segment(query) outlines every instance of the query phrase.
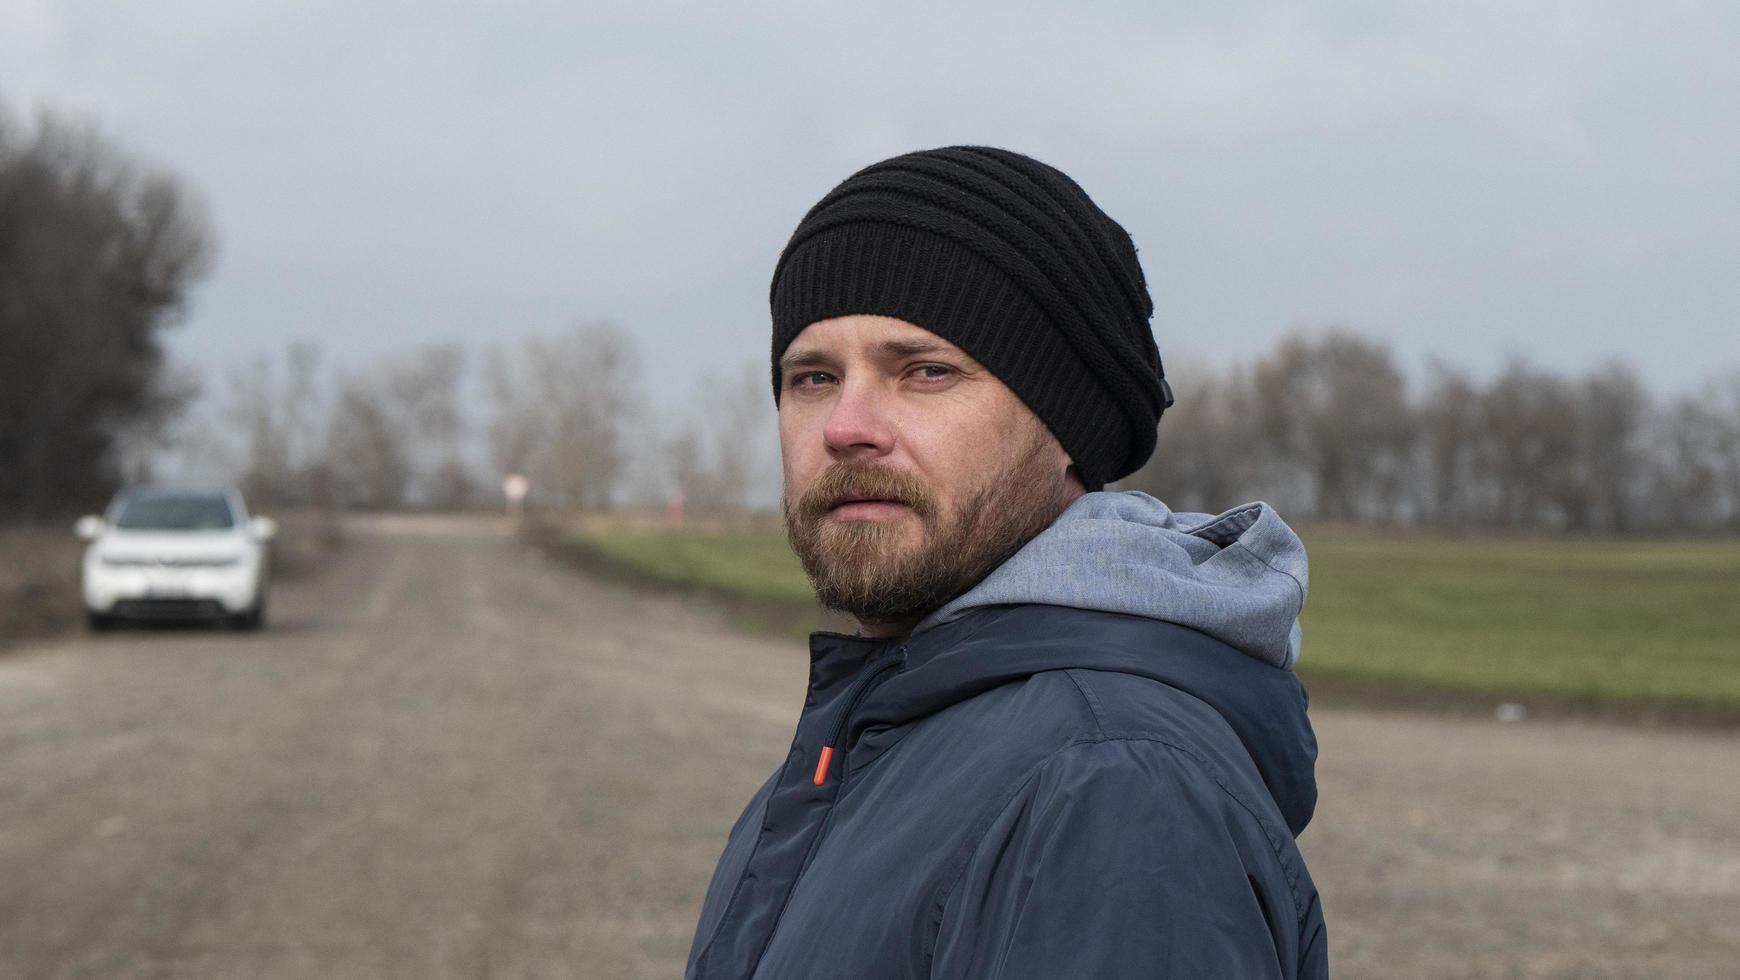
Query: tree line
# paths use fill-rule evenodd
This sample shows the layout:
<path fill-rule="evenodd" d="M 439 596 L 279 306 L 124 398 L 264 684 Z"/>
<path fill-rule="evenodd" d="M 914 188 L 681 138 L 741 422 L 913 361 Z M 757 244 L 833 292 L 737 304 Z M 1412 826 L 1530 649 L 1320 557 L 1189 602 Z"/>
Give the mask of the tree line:
<path fill-rule="evenodd" d="M 1486 381 L 1444 363 L 1431 364 L 1421 384 L 1411 384 L 1385 343 L 1344 330 L 1292 333 L 1251 364 L 1175 368 L 1179 402 L 1160 426 L 1158 447 L 1149 464 L 1118 486 L 1149 491 L 1180 510 L 1217 511 L 1249 499 L 1267 499 L 1292 518 L 1345 522 L 1612 532 L 1740 530 L 1740 369 L 1716 377 L 1693 392 L 1657 399 L 1629 366 L 1615 362 L 1572 376 L 1514 361 Z M 500 502 L 497 481 L 508 472 L 528 476 L 536 504 L 558 510 L 661 505 L 679 498 L 691 513 L 733 513 L 778 507 L 778 467 L 774 415 L 765 375 L 757 362 L 701 380 L 684 415 L 655 420 L 643 398 L 641 356 L 632 336 L 609 322 L 585 322 L 562 333 L 489 348 L 477 365 L 458 347 L 439 346 L 383 359 L 361 371 L 321 370 L 317 352 L 301 344 L 232 376 L 229 403 L 214 415 L 229 427 L 221 457 L 249 491 L 270 502 L 373 508 L 494 506 Z"/>
<path fill-rule="evenodd" d="M 778 469 L 770 394 L 765 375 L 754 367 L 704 377 L 675 416 L 656 416 L 642 391 L 642 358 L 632 336 L 609 321 L 582 321 L 563 331 L 490 346 L 477 354 L 457 345 L 433 345 L 348 368 L 327 362 L 313 344 L 297 343 L 231 372 L 221 397 L 173 434 L 162 458 L 173 470 L 224 474 L 260 505 L 375 510 L 409 508 L 460 509 L 501 506 L 501 480 L 510 473 L 525 477 L 531 489 L 530 506 L 551 510 L 600 510 L 623 506 L 666 506 L 677 499 L 694 514 L 740 514 L 777 500 Z"/>
<path fill-rule="evenodd" d="M 1432 363 L 1421 386 L 1411 386 L 1386 344 L 1345 330 L 1293 333 L 1254 363 L 1180 372 L 1177 404 L 1160 426 L 1158 448 L 1151 462 L 1122 485 L 1155 493 L 1177 509 L 1215 511 L 1249 498 L 1268 499 L 1289 516 L 1319 520 L 1473 528 L 1518 528 L 1608 532 L 1740 530 L 1740 368 L 1716 376 L 1691 393 L 1654 398 L 1631 367 L 1616 361 L 1579 375 L 1559 374 L 1515 359 L 1488 381 L 1443 363 Z"/>

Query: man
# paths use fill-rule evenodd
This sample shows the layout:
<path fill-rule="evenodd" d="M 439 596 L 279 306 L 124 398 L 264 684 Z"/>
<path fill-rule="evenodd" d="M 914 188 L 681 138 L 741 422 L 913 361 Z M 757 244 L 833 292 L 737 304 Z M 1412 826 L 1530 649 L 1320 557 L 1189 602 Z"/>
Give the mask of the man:
<path fill-rule="evenodd" d="M 687 975 L 697 980 L 815 978 L 1317 977 L 1327 974 L 1324 929 L 1316 893 L 1294 841 L 1315 806 L 1314 741 L 1295 674 L 1307 566 L 1299 540 L 1265 504 L 1249 504 L 1217 517 L 1174 514 L 1150 496 L 1101 490 L 1144 464 L 1171 396 L 1149 327 L 1152 306 L 1130 238 L 1063 173 L 1015 152 L 957 146 L 897 157 L 855 173 L 806 214 L 772 278 L 773 352 L 789 536 L 823 603 L 858 619 L 859 635 L 814 634 L 810 686 L 788 759 L 755 796 L 732 830 L 702 910 Z"/>

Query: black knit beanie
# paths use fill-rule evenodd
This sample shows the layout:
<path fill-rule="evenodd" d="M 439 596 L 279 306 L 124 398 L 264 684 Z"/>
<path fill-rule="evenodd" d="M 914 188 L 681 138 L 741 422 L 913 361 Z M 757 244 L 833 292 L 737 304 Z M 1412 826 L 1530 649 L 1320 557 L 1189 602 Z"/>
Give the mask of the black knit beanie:
<path fill-rule="evenodd" d="M 1086 488 L 1093 491 L 1140 468 L 1155 448 L 1157 420 L 1173 400 L 1149 325 L 1153 307 L 1131 239 L 1076 183 L 1055 168 L 1011 151 L 985 147 L 951 147 L 902 155 L 865 168 L 838 185 L 806 214 L 781 256 L 771 283 L 773 387 L 777 403 L 781 387 L 779 360 L 792 340 L 812 322 L 850 314 L 886 315 L 911 322 L 956 344 L 998 377 L 1044 422 L 1070 455 Z"/>

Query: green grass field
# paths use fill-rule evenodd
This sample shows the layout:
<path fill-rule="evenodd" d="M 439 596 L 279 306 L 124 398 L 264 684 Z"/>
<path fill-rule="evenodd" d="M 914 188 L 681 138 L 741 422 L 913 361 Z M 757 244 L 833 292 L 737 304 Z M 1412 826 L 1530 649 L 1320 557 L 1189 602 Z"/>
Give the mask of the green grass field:
<path fill-rule="evenodd" d="M 1307 672 L 1332 677 L 1469 691 L 1547 695 L 1577 701 L 1699 705 L 1740 713 L 1740 542 L 1384 538 L 1307 534 L 1313 583 L 1304 620 Z"/>
<path fill-rule="evenodd" d="M 1656 706 L 1740 716 L 1740 541 L 1613 541 L 1395 536 L 1306 529 L 1312 571 L 1302 672 L 1309 678 L 1415 691 L 1539 698 L 1586 704 Z M 644 582 L 698 591 L 747 604 L 759 624 L 800 631 L 823 621 L 800 568 L 778 532 L 692 533 L 661 531 L 615 531 L 571 536 L 561 546 L 591 566 Z M 790 615 L 769 618 L 767 610 L 784 607 Z"/>
<path fill-rule="evenodd" d="M 635 530 L 577 534 L 564 539 L 564 547 L 582 547 L 605 561 L 648 581 L 726 596 L 794 603 L 811 609 L 814 605 L 809 583 L 781 533 L 749 531 L 710 533 Z"/>

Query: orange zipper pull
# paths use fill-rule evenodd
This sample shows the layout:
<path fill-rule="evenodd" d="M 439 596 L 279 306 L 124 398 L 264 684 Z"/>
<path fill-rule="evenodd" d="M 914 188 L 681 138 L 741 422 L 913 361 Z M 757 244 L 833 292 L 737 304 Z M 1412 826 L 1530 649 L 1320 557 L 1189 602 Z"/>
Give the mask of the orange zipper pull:
<path fill-rule="evenodd" d="M 817 786 L 824 785 L 833 753 L 833 746 L 823 746 L 813 780 L 813 784 Z"/>

